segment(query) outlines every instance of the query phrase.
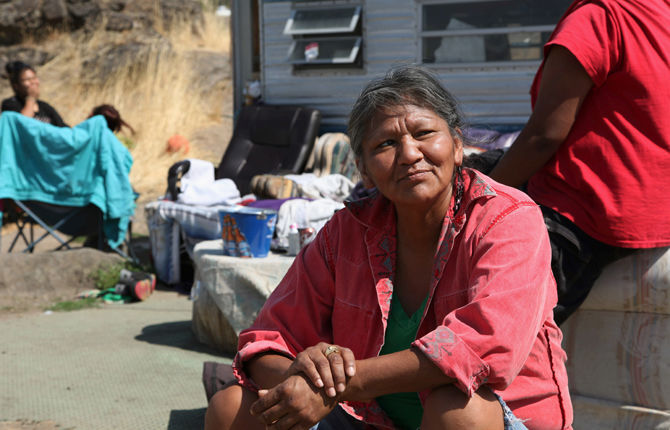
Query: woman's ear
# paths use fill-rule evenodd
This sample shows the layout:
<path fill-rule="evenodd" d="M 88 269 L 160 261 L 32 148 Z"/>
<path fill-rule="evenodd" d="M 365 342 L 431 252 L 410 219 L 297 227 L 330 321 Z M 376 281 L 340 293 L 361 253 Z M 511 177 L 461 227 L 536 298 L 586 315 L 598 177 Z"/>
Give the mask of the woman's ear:
<path fill-rule="evenodd" d="M 457 166 L 461 166 L 463 163 L 464 152 L 463 147 L 463 143 L 462 132 L 460 128 L 456 128 L 456 136 L 453 136 L 452 139 L 454 142 L 454 164 Z"/>
<path fill-rule="evenodd" d="M 356 157 L 355 162 L 358 169 L 361 175 L 361 177 L 363 184 L 365 188 L 371 188 L 375 187 L 375 185 L 369 177 L 365 168 L 365 164 L 363 162 L 360 157 Z"/>

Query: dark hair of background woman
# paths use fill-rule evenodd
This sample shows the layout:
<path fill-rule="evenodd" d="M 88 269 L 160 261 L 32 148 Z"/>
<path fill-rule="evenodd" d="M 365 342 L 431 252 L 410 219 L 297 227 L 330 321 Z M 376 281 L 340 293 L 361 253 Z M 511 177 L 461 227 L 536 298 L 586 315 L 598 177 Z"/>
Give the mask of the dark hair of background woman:
<path fill-rule="evenodd" d="M 5 67 L 9 80 L 12 85 L 16 85 L 19 83 L 21 74 L 24 70 L 30 70 L 35 72 L 35 69 L 31 66 L 21 61 L 13 61 L 6 64 Z"/>
<path fill-rule="evenodd" d="M 120 131 L 122 127 L 126 127 L 134 134 L 135 132 L 133 128 L 126 122 L 122 119 L 118 110 L 111 105 L 107 104 L 105 104 L 94 107 L 90 116 L 103 115 L 107 122 L 108 128 L 114 132 Z"/>

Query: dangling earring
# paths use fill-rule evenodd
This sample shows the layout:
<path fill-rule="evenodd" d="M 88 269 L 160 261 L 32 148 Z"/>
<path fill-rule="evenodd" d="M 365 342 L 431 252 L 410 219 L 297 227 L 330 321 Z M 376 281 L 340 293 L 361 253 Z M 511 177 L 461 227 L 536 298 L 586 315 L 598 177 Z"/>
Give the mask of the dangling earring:
<path fill-rule="evenodd" d="M 454 177 L 454 196 L 453 215 L 455 216 L 460 208 L 464 191 L 464 181 L 462 172 L 462 168 L 460 165 L 456 167 Z"/>

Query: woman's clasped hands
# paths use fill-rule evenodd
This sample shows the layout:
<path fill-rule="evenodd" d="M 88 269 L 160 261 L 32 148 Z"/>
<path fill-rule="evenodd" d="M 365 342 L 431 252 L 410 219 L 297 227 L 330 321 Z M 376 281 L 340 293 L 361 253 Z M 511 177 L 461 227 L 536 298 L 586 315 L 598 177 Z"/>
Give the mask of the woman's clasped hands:
<path fill-rule="evenodd" d="M 300 352 L 287 370 L 285 380 L 272 388 L 258 391 L 259 399 L 251 406 L 251 414 L 260 418 L 265 424 L 267 429 L 308 429 L 331 412 L 338 402 L 338 398 L 346 389 L 349 379 L 355 375 L 356 367 L 354 354 L 350 349 L 322 342 Z"/>

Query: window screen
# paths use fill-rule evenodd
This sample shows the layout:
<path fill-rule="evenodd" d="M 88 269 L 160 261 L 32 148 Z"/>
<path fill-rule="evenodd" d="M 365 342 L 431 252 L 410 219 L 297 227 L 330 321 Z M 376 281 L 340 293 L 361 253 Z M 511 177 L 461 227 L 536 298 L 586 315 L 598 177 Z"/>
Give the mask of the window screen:
<path fill-rule="evenodd" d="M 342 37 L 340 38 L 302 39 L 294 41 L 289 51 L 289 62 L 293 64 L 351 64 L 355 62 L 360 47 L 361 41 L 361 37 Z"/>
<path fill-rule="evenodd" d="M 284 34 L 292 37 L 293 41 L 288 51 L 286 61 L 294 66 L 294 69 L 360 68 L 362 62 L 361 57 L 362 35 L 361 13 L 362 9 L 359 2 L 351 2 L 334 5 L 332 1 L 325 2 L 296 3 L 284 27 Z"/>
<path fill-rule="evenodd" d="M 350 33 L 355 30 L 359 20 L 361 8 L 357 7 L 323 8 L 313 9 L 303 9 L 293 10 L 291 15 L 286 24 L 284 31 L 285 34 L 295 35 L 314 34 L 341 33 Z"/>
<path fill-rule="evenodd" d="M 493 62 L 536 61 L 542 59 L 542 48 L 548 39 L 556 24 L 572 0 L 489 0 L 477 1 L 444 2 L 425 4 L 421 5 L 421 42 L 422 59 L 424 63 L 472 63 Z"/>

